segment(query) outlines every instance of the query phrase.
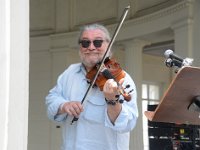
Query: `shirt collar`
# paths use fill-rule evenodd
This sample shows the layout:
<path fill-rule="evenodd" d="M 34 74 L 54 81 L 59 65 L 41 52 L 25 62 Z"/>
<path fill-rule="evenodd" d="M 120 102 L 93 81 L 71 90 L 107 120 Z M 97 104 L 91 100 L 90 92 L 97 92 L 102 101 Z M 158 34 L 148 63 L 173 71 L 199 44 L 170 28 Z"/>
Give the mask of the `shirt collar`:
<path fill-rule="evenodd" d="M 87 72 L 86 71 L 85 65 L 84 67 L 83 63 L 81 63 L 79 71 L 81 71 L 86 77 Z"/>

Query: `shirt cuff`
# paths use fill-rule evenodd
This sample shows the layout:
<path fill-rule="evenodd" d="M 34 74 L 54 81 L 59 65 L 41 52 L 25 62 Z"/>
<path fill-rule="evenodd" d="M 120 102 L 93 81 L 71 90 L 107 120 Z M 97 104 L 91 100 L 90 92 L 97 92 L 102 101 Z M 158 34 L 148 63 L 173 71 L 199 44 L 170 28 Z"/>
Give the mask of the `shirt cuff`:
<path fill-rule="evenodd" d="M 62 101 L 64 102 L 56 103 L 50 107 L 48 112 L 49 114 L 48 113 L 49 118 L 53 120 L 54 121 L 58 122 L 62 122 L 62 121 L 66 120 L 67 114 L 67 113 L 62 114 L 58 114 L 58 112 L 60 108 L 61 105 L 67 101 Z"/>
<path fill-rule="evenodd" d="M 66 120 L 67 116 L 67 113 L 63 113 L 65 114 L 58 114 L 54 116 L 54 120 L 58 122 L 62 122 L 62 121 Z"/>

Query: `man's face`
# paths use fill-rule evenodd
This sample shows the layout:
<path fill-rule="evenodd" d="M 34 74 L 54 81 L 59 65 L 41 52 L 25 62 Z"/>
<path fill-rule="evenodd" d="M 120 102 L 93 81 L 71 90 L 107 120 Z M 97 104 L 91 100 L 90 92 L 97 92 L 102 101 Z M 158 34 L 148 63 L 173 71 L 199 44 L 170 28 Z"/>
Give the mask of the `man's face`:
<path fill-rule="evenodd" d="M 91 30 L 87 30 L 83 32 L 81 39 L 80 48 L 80 52 L 79 50 L 80 57 L 82 61 L 86 68 L 90 68 L 94 66 L 99 62 L 101 61 L 104 54 L 107 49 L 109 43 L 106 41 L 104 32 L 98 29 L 95 29 Z"/>

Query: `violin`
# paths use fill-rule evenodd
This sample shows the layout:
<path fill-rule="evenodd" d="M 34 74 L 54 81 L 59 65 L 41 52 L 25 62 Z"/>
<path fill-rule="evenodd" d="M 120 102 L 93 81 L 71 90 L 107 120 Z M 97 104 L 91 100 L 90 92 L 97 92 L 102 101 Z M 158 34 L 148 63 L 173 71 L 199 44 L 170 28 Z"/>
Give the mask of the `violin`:
<path fill-rule="evenodd" d="M 130 85 L 127 85 L 124 89 L 120 83 L 119 82 L 121 79 L 125 77 L 125 73 L 120 66 L 119 63 L 117 63 L 115 59 L 111 59 L 107 57 L 104 62 L 104 66 L 99 70 L 101 70 L 97 77 L 96 82 L 95 80 L 95 85 L 100 88 L 101 92 L 103 89 L 103 87 L 105 83 L 108 79 L 114 79 L 118 86 L 119 92 L 124 98 L 124 100 L 129 101 L 131 100 L 131 97 L 129 93 L 132 91 L 126 92 L 125 93 L 125 89 L 130 87 Z M 92 68 L 87 74 L 86 77 L 90 83 L 93 80 L 99 66 L 98 64 Z"/>

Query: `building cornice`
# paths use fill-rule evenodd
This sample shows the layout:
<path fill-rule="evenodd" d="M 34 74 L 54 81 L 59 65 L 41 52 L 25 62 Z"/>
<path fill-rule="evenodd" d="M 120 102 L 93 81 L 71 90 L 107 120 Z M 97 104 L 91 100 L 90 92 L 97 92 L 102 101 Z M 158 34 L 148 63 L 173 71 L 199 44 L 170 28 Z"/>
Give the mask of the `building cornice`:
<path fill-rule="evenodd" d="M 138 27 L 142 26 L 140 25 L 148 26 L 148 23 L 151 22 L 156 21 L 160 19 L 166 18 L 169 16 L 172 18 L 170 23 L 164 27 L 162 28 L 166 28 L 167 26 L 171 28 L 171 24 L 173 23 L 174 16 L 179 16 L 175 13 L 178 13 L 182 11 L 187 12 L 178 17 L 182 17 L 182 19 L 190 17 L 190 13 L 188 13 L 189 8 L 193 5 L 194 0 L 184 0 L 182 1 L 169 7 L 163 9 L 144 16 L 142 16 L 130 19 L 125 21 L 122 30 L 127 31 L 121 34 L 121 38 L 117 38 L 120 40 L 122 40 L 127 36 L 127 38 L 134 38 L 134 36 L 141 34 L 143 34 L 138 32 L 139 33 L 132 34 L 128 31 L 131 30 L 133 31 L 130 32 L 134 32 L 133 30 L 137 30 L 133 28 L 140 26 Z M 59 33 L 51 34 L 49 36 L 50 43 L 50 48 L 52 49 L 56 49 L 60 47 L 63 49 L 63 47 L 66 47 L 68 49 L 69 47 L 74 48 L 78 47 L 77 43 L 78 31 L 74 31 L 72 32 Z M 108 25 L 109 30 L 114 31 L 114 28 L 115 30 L 117 24 L 110 24 L 112 25 Z M 160 24 L 164 25 L 161 19 Z M 158 27 L 157 26 L 158 29 L 155 30 L 161 30 L 163 30 Z M 129 33 L 131 35 L 127 35 L 127 32 Z M 147 28 L 143 28 L 146 30 L 148 29 Z M 152 30 L 153 29 L 149 29 L 147 30 Z M 155 27 L 154 26 L 154 31 L 155 29 Z M 162 27 L 162 25 L 159 26 Z M 38 37 L 33 37 L 36 38 Z"/>
<path fill-rule="evenodd" d="M 166 8 L 164 8 L 161 10 L 154 12 L 153 12 L 150 14 L 134 18 L 130 20 L 127 20 L 126 24 L 128 25 L 129 24 L 133 25 L 138 24 L 140 24 L 148 22 L 154 20 L 170 15 L 175 14 L 175 13 L 180 11 L 181 10 L 182 10 L 191 6 L 193 2 L 193 0 L 184 0 L 176 4 Z"/>

